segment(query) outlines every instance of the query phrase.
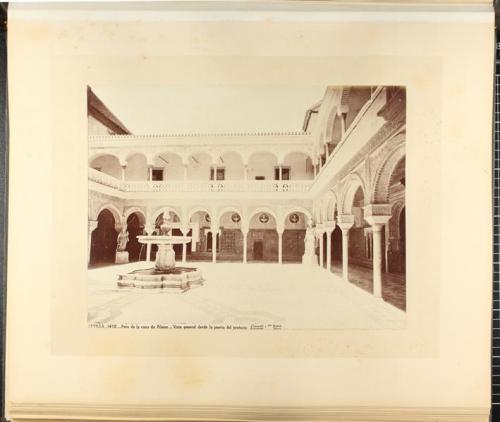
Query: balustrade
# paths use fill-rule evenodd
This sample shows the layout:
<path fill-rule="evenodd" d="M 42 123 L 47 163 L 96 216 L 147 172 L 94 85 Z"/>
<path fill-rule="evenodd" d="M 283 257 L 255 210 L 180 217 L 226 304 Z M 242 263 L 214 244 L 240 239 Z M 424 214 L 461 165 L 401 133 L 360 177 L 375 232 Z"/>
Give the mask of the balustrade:
<path fill-rule="evenodd" d="M 247 181 L 243 180 L 199 181 L 137 181 L 119 180 L 109 175 L 89 167 L 89 181 L 91 181 L 124 192 L 234 192 L 288 192 L 297 193 L 308 192 L 313 182 L 312 180 L 288 180 L 284 181 L 264 180 L 255 180 Z"/>

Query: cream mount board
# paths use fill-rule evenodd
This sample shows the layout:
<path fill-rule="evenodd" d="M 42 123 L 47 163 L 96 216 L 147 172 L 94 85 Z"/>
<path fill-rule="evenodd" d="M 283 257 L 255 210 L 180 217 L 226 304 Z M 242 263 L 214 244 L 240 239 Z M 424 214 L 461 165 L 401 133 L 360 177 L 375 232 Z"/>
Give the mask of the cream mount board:
<path fill-rule="evenodd" d="M 9 23 L 10 173 L 8 296 L 7 405 L 12 420 L 165 420 L 210 418 L 220 420 L 487 420 L 489 411 L 489 363 L 491 296 L 491 106 L 493 55 L 493 11 L 479 1 L 476 5 L 398 7 L 386 4 L 389 15 L 372 6 L 334 6 L 279 3 L 273 8 L 262 3 L 205 5 L 188 3 L 169 5 L 11 5 Z M 135 228 L 158 235 L 188 236 L 196 246 L 175 247 L 177 266 L 200 267 L 205 284 L 182 293 L 120 287 L 118 277 L 156 264 L 140 257 L 159 255 L 154 247 L 141 249 Z M 401 223 L 402 203 L 406 211 L 405 227 Z M 210 331 L 210 325 L 227 327 Z"/>

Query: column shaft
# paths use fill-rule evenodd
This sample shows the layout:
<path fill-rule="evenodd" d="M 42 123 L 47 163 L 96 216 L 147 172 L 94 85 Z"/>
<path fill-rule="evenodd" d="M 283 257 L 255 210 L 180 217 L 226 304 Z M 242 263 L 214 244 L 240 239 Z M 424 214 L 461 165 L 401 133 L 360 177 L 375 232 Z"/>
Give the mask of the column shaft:
<path fill-rule="evenodd" d="M 216 263 L 216 254 L 217 236 L 217 231 L 212 231 L 212 262 L 215 263 Z"/>
<path fill-rule="evenodd" d="M 146 249 L 146 259 L 144 260 L 148 261 L 151 261 L 151 243 L 148 243 Z"/>
<path fill-rule="evenodd" d="M 91 246 L 92 239 L 92 235 L 93 231 L 97 228 L 98 224 L 98 222 L 96 221 L 89 221 L 88 230 L 88 261 L 87 259 L 88 264 L 90 264 Z"/>
<path fill-rule="evenodd" d="M 243 263 L 247 263 L 247 233 L 243 233 Z"/>
<path fill-rule="evenodd" d="M 349 229 L 345 229 L 343 230 L 342 231 L 342 277 L 345 281 L 349 281 L 348 270 L 349 270 L 349 266 L 348 262 L 349 258 Z"/>
<path fill-rule="evenodd" d="M 321 233 L 319 237 L 319 266 L 322 267 L 323 267 L 323 234 Z"/>
<path fill-rule="evenodd" d="M 278 263 L 281 264 L 282 264 L 282 232 L 278 232 Z"/>
<path fill-rule="evenodd" d="M 327 233 L 327 248 L 326 267 L 327 271 L 331 272 L 331 237 L 332 233 L 333 232 L 329 231 Z"/>
<path fill-rule="evenodd" d="M 187 249 L 187 244 L 185 243 L 183 243 L 182 248 L 182 262 L 185 263 L 186 263 Z"/>
<path fill-rule="evenodd" d="M 372 226 L 373 244 L 373 293 L 375 297 L 382 297 L 382 270 L 382 249 L 381 240 L 382 242 L 381 231 L 383 226 L 377 224 Z"/>

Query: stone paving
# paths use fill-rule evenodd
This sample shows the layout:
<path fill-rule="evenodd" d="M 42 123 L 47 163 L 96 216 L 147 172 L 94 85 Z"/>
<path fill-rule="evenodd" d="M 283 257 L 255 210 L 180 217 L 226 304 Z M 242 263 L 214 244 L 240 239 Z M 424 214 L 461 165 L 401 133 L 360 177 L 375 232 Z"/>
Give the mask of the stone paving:
<path fill-rule="evenodd" d="M 344 281 L 334 273 L 330 274 L 323 269 L 295 264 L 254 263 L 250 264 L 191 262 L 187 263 L 202 269 L 205 280 L 204 285 L 183 293 L 173 289 L 147 289 L 119 288 L 116 283 L 118 274 L 141 268 L 151 267 L 153 263 L 139 262 L 131 264 L 115 265 L 88 270 L 88 323 L 188 324 L 274 324 L 285 329 L 400 329 L 405 327 L 406 313 L 388 303 L 374 297 L 366 291 Z"/>
<path fill-rule="evenodd" d="M 404 311 L 406 310 L 406 284 L 404 275 L 400 274 L 382 273 L 382 296 L 385 301 Z M 359 266 L 349 265 L 349 281 L 355 285 L 370 293 L 373 293 L 373 277 L 372 269 Z M 331 268 L 332 273 L 340 277 L 342 272 L 341 264 L 334 263 Z"/>

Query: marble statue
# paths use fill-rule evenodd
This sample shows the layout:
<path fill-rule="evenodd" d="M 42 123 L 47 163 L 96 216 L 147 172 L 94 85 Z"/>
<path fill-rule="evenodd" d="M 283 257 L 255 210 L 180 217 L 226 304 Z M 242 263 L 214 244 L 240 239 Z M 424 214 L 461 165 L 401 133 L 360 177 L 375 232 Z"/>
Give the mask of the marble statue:
<path fill-rule="evenodd" d="M 129 234 L 125 227 L 124 226 L 118 235 L 117 240 L 117 251 L 121 252 L 126 250 L 126 248 L 129 238 Z"/>
<path fill-rule="evenodd" d="M 304 254 L 302 258 L 302 263 L 306 265 L 315 265 L 316 261 L 315 248 L 315 243 L 316 239 L 314 227 L 313 229 L 312 225 L 312 221 L 308 219 L 306 232 L 304 241 L 305 247 Z"/>

